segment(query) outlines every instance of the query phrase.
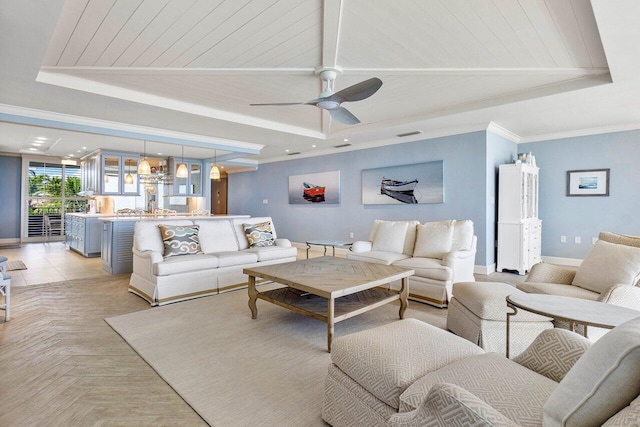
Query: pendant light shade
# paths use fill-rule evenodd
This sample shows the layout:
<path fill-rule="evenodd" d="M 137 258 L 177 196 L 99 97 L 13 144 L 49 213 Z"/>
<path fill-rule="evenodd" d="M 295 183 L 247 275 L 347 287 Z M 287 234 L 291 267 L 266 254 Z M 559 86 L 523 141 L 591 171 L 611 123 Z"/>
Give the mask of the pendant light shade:
<path fill-rule="evenodd" d="M 138 174 L 141 175 L 149 175 L 151 172 L 149 163 L 146 158 L 146 139 L 144 142 L 144 148 L 143 159 L 140 163 L 138 167 Z"/>
<path fill-rule="evenodd" d="M 188 176 L 188 170 L 186 165 L 184 162 L 184 146 L 182 146 L 182 162 L 177 166 L 176 175 L 177 178 L 187 178 Z"/>
<path fill-rule="evenodd" d="M 129 161 L 124 161 L 126 162 L 125 165 L 127 166 L 127 170 L 128 172 L 125 177 L 124 182 L 126 184 L 133 184 L 134 181 L 132 176 L 128 168 L 129 163 L 127 162 Z"/>
<path fill-rule="evenodd" d="M 220 179 L 220 173 L 219 169 L 216 164 L 217 164 L 217 151 L 214 150 L 214 163 L 211 167 L 210 172 L 210 179 L 217 181 L 221 180 Z"/>

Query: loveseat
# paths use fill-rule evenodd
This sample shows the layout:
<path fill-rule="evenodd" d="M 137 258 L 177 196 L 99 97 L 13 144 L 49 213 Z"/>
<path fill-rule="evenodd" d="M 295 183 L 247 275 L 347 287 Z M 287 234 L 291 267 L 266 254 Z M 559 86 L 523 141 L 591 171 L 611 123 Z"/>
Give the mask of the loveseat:
<path fill-rule="evenodd" d="M 243 268 L 295 261 L 297 256 L 297 250 L 288 239 L 278 239 L 271 217 L 255 217 L 251 218 L 210 220 L 146 220 L 136 222 L 134 226 L 133 261 L 133 272 L 130 279 L 129 291 L 145 299 L 155 306 L 218 293 L 239 288 L 247 285 L 247 276 L 242 273 Z"/>
<path fill-rule="evenodd" d="M 443 308 L 447 306 L 452 294 L 452 283 L 459 281 L 474 281 L 474 270 L 477 238 L 474 234 L 473 222 L 469 220 L 455 220 L 421 223 L 415 220 L 401 221 L 375 220 L 368 241 L 358 241 L 354 243 L 346 258 L 356 260 L 414 269 L 416 274 L 409 278 L 409 298 Z"/>
<path fill-rule="evenodd" d="M 640 414 L 640 319 L 636 318 L 612 330 L 594 344 L 575 333 L 561 329 L 547 329 L 516 359 L 508 359 L 498 353 L 488 353 L 466 340 L 415 319 L 406 319 L 339 338 L 334 341 L 329 369 L 326 379 L 322 415 L 323 419 L 333 426 L 554 426 L 624 426 L 637 425 Z"/>
<path fill-rule="evenodd" d="M 598 301 L 633 309 L 640 310 L 640 237 L 629 236 L 608 232 L 601 232 L 597 241 L 592 247 L 578 268 L 565 267 L 544 263 L 539 263 L 534 265 L 524 282 L 518 284 L 517 288 L 525 292 L 566 296 Z M 589 328 L 589 338 L 596 339 L 607 331 L 599 328 Z"/>

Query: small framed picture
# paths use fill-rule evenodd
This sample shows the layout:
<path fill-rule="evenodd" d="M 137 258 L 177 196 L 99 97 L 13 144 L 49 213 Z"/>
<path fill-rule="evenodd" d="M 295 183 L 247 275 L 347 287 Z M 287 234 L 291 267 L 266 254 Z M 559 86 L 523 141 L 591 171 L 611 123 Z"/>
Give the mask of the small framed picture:
<path fill-rule="evenodd" d="M 610 169 L 605 169 L 575 170 L 567 171 L 567 196 L 609 196 L 609 179 Z"/>

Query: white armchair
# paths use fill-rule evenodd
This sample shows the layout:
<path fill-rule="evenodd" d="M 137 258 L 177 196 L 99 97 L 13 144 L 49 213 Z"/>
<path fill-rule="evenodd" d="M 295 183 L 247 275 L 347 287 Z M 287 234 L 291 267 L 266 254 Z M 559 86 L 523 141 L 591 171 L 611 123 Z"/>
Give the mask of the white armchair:
<path fill-rule="evenodd" d="M 393 221 L 375 220 L 368 241 L 358 241 L 354 243 L 346 258 L 401 267 L 415 270 L 415 275 L 409 278 L 410 299 L 425 302 L 438 307 L 446 307 L 452 295 L 452 284 L 461 281 L 475 281 L 473 274 L 474 269 L 477 239 L 474 233 L 473 222 L 469 220 L 453 220 L 427 223 L 421 224 L 417 221 Z"/>
<path fill-rule="evenodd" d="M 579 267 L 565 267 L 544 263 L 539 263 L 533 266 L 525 281 L 518 285 L 518 289 L 530 293 L 538 293 L 567 296 L 598 301 L 633 309 L 640 310 L 640 237 L 626 236 L 609 232 L 601 232 L 598 240 L 589 252 Z M 599 328 L 589 328 L 589 338 L 597 339 L 607 331 Z"/>

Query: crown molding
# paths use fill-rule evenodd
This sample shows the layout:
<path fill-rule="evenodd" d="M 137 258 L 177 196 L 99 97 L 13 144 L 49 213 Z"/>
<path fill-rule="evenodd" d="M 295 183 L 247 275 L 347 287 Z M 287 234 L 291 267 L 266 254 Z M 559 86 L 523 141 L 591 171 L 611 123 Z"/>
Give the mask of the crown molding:
<path fill-rule="evenodd" d="M 551 133 L 535 135 L 522 138 L 521 143 L 525 143 L 545 141 L 577 137 L 620 132 L 635 130 L 640 130 L 640 122 L 636 123 L 630 123 L 615 125 L 597 127 L 591 128 Z"/>
<path fill-rule="evenodd" d="M 519 143 L 522 139 L 520 136 L 512 132 L 492 121 L 491 121 L 487 127 L 486 130 L 504 138 L 510 141 L 515 143 Z"/>

